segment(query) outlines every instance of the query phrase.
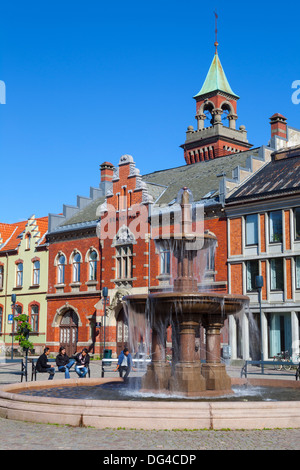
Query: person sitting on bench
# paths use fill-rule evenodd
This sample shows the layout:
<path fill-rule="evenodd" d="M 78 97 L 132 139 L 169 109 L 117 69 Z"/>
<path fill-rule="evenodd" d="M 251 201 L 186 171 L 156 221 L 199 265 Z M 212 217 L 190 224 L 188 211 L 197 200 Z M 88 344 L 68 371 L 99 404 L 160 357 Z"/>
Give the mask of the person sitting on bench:
<path fill-rule="evenodd" d="M 80 378 L 81 378 L 85 377 L 88 372 L 90 357 L 88 353 L 88 349 L 84 348 L 81 353 L 78 353 L 75 357 L 76 362 L 75 369 L 76 372 Z"/>
<path fill-rule="evenodd" d="M 47 347 L 45 347 L 44 352 L 38 359 L 36 365 L 36 370 L 41 373 L 49 373 L 49 377 L 48 380 L 52 380 L 54 378 L 55 372 L 55 368 L 53 367 L 48 363 L 47 362 L 47 357 L 50 353 L 50 349 Z"/>
<path fill-rule="evenodd" d="M 71 359 L 67 356 L 65 347 L 61 346 L 59 350 L 59 353 L 56 358 L 56 363 L 59 372 L 65 372 L 65 377 L 66 379 L 70 379 L 70 372 L 69 372 L 75 361 L 74 359 Z"/>

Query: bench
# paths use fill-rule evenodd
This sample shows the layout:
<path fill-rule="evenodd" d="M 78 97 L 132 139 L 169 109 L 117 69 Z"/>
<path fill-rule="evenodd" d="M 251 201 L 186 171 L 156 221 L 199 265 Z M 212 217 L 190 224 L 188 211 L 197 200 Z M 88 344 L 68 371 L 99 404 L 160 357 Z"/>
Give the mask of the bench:
<path fill-rule="evenodd" d="M 22 383 L 24 377 L 26 382 L 27 382 L 28 375 L 28 371 L 27 362 L 22 359 L 4 359 L 4 361 L 0 360 L 0 374 L 5 374 L 20 375 L 21 377 L 21 381 Z M 22 370 L 17 371 L 13 369 L 6 368 L 5 366 L 8 365 L 10 368 L 10 365 L 14 364 L 20 363 L 21 369 Z"/>
<path fill-rule="evenodd" d="M 36 366 L 37 360 L 39 359 L 33 359 L 31 360 L 32 366 L 31 381 L 36 380 L 37 373 L 46 373 L 37 371 Z M 56 367 L 56 359 L 54 358 L 48 358 L 47 361 L 49 363 L 54 363 Z M 70 373 L 73 372 L 75 372 L 75 367 L 76 363 L 75 361 L 74 367 L 71 368 Z M 87 374 L 90 379 L 90 367 L 88 364 L 88 370 Z M 64 371 L 61 371 L 57 370 L 58 373 L 64 373 Z M 73 356 L 69 359 L 75 359 L 75 357 Z"/>
<path fill-rule="evenodd" d="M 261 370 L 261 374 L 266 374 L 265 371 L 265 367 L 272 366 L 270 367 L 274 368 L 274 366 L 281 366 L 283 367 L 287 365 L 287 364 L 292 367 L 296 367 L 297 368 L 296 373 L 289 373 L 285 371 L 279 370 L 277 371 L 267 375 L 281 375 L 290 376 L 294 375 L 297 381 L 300 376 L 300 363 L 296 363 L 289 361 L 288 363 L 285 361 L 256 361 L 246 360 L 241 370 L 241 379 L 244 375 L 246 379 L 249 374 L 257 374 L 257 372 L 249 372 L 248 370 L 248 366 L 251 365 L 255 366 L 259 366 Z"/>
<path fill-rule="evenodd" d="M 118 360 L 118 359 L 107 358 L 103 358 L 102 361 L 102 371 L 101 376 L 103 379 L 105 372 L 113 372 L 117 366 Z M 133 366 L 134 368 L 138 368 L 140 370 L 146 370 L 146 369 L 145 365 L 151 362 L 151 360 L 149 359 L 137 359 L 133 358 Z"/>

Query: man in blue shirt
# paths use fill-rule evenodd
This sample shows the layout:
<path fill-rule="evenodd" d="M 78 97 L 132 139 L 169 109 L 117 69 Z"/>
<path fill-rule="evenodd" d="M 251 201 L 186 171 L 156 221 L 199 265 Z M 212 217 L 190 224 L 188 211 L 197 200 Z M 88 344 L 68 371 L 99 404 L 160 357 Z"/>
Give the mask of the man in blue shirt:
<path fill-rule="evenodd" d="M 118 358 L 118 363 L 116 368 L 115 371 L 119 370 L 119 374 L 122 379 L 123 377 L 123 372 L 125 372 L 124 379 L 125 383 L 132 368 L 133 371 L 137 370 L 133 368 L 132 356 L 129 352 L 128 348 L 124 348 L 124 349 L 121 353 Z"/>

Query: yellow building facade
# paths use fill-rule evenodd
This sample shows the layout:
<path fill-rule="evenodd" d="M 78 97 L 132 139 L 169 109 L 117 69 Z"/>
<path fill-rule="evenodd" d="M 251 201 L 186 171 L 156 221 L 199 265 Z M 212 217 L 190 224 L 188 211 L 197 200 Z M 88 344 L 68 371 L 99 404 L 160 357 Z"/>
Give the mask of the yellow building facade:
<path fill-rule="evenodd" d="M 36 218 L 32 216 L 28 220 L 12 224 L 0 224 L 0 341 L 1 355 L 10 354 L 12 347 L 19 350 L 19 346 L 15 338 L 16 327 L 13 329 L 13 316 L 23 313 L 28 315 L 30 324 L 32 329 L 29 339 L 34 345 L 34 350 L 37 355 L 43 350 L 46 342 L 47 308 L 46 298 L 48 286 L 48 246 L 46 242 L 46 236 L 48 228 L 48 217 Z"/>

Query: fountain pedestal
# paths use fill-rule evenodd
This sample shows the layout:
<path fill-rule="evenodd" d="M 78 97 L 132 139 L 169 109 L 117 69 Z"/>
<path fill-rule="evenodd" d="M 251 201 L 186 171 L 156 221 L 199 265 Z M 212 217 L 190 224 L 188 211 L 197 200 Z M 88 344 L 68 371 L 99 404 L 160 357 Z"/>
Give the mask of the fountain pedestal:
<path fill-rule="evenodd" d="M 170 363 L 166 362 L 165 355 L 165 348 L 163 343 L 163 339 L 160 335 L 157 329 L 154 327 L 152 331 L 152 362 L 148 365 L 146 374 L 142 377 L 142 390 L 168 390 L 169 380 L 171 376 L 171 368 Z"/>
<path fill-rule="evenodd" d="M 206 383 L 205 379 L 201 374 L 201 362 L 195 360 L 195 340 L 196 328 L 199 327 L 199 322 L 192 320 L 181 321 L 179 326 L 180 330 L 179 334 L 180 338 L 180 361 L 176 364 L 174 374 L 170 379 L 169 386 L 170 391 L 177 392 L 186 396 L 198 396 L 200 392 L 206 390 Z"/>
<path fill-rule="evenodd" d="M 223 326 L 223 322 L 218 320 L 214 321 L 203 316 L 203 325 L 206 331 L 206 363 L 202 365 L 202 374 L 206 381 L 206 386 L 207 390 L 224 391 L 231 391 L 231 380 L 226 371 L 225 365 L 221 363 L 220 353 L 221 349 L 220 339 L 221 329 Z"/>

